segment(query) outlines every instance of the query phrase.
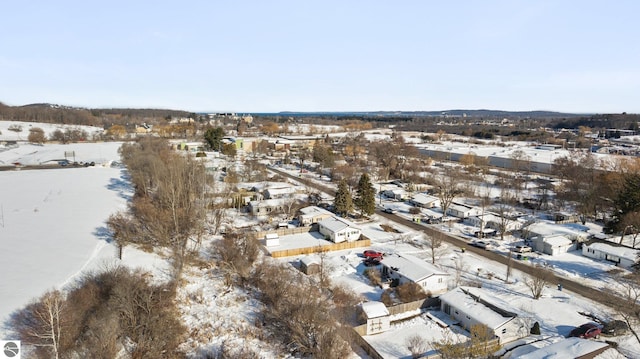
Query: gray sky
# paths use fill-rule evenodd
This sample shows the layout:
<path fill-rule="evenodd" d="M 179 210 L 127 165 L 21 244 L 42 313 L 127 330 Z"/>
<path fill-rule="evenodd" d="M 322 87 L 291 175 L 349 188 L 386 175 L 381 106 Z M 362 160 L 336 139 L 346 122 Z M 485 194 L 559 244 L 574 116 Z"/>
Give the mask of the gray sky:
<path fill-rule="evenodd" d="M 212 1 L 128 1 L 15 0 L 3 2 L 0 26 L 0 101 L 12 106 L 40 102 L 91 107 L 153 107 L 203 111 L 265 112 L 288 111 L 345 111 L 469 109 L 540 110 L 587 113 L 640 113 L 640 3 L 633 0 L 595 1 L 586 0 L 368 1 Z"/>

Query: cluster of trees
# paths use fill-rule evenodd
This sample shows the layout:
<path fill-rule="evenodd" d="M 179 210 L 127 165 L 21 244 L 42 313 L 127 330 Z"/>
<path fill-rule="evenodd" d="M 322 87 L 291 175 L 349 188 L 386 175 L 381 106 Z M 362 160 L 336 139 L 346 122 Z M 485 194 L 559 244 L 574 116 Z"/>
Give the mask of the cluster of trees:
<path fill-rule="evenodd" d="M 117 213 L 109 217 L 107 223 L 120 247 L 132 242 L 150 248 L 160 247 L 170 249 L 176 278 L 180 276 L 185 263 L 193 252 L 199 246 L 204 227 L 205 213 L 204 193 L 206 188 L 206 176 L 203 165 L 187 154 L 173 152 L 166 141 L 158 138 L 146 137 L 135 143 L 125 144 L 120 149 L 121 157 L 128 170 L 135 192 L 127 211 Z"/>
<path fill-rule="evenodd" d="M 179 344 L 183 342 L 186 332 L 174 303 L 175 287 L 173 282 L 162 284 L 151 284 L 148 274 L 138 271 L 131 271 L 122 267 L 114 267 L 99 273 L 86 275 L 72 288 L 66 292 L 55 290 L 49 291 L 12 315 L 9 326 L 20 340 L 33 348 L 32 356 L 36 358 L 115 358 L 125 353 L 131 358 L 177 358 L 185 356 L 178 350 Z"/>
<path fill-rule="evenodd" d="M 352 197 L 351 192 L 345 180 L 340 181 L 334 200 L 335 212 L 343 216 L 347 216 L 354 208 L 354 207 L 358 209 L 361 215 L 365 216 L 372 215 L 375 211 L 375 190 L 367 173 L 363 173 L 360 177 L 356 190 L 356 198 Z"/>
<path fill-rule="evenodd" d="M 289 265 L 266 260 L 255 262 L 259 256 L 259 244 L 250 234 L 237 232 L 228 234 L 213 246 L 212 253 L 224 275 L 228 286 L 238 286 L 255 294 L 262 304 L 259 310 L 259 324 L 269 333 L 268 337 L 284 352 L 306 357 L 321 358 L 346 358 L 351 351 L 349 340 L 351 333 L 348 321 L 353 307 L 359 300 L 353 293 L 342 287 L 332 287 L 326 277 L 315 278 L 306 276 Z M 231 353 L 230 358 L 246 358 L 259 357 L 258 353 L 247 353 L 244 348 L 242 352 Z"/>

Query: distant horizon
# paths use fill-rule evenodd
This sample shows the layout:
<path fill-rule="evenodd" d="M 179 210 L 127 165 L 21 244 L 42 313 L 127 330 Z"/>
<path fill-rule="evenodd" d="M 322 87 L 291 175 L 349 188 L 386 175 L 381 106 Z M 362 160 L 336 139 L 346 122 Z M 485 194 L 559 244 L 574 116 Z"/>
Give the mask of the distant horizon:
<path fill-rule="evenodd" d="M 175 108 L 142 106 L 136 107 L 126 106 L 128 107 L 110 106 L 94 107 L 78 105 L 72 105 L 60 103 L 38 102 L 33 102 L 20 105 L 10 104 L 0 100 L 0 103 L 10 107 L 22 107 L 44 105 L 57 106 L 71 108 L 95 110 L 119 109 L 123 110 L 127 109 L 136 110 L 155 110 L 176 111 L 189 112 L 201 114 L 229 113 L 242 114 L 334 114 L 397 113 L 436 113 L 459 112 L 469 111 L 470 112 L 479 112 L 483 111 L 494 112 L 519 113 L 534 113 L 538 112 L 545 113 L 555 113 L 560 114 L 584 116 L 600 114 L 635 114 L 637 113 L 624 112 L 568 112 L 552 110 L 512 110 L 481 108 L 453 108 L 437 110 L 432 109 L 416 110 L 339 110 L 317 111 L 303 111 L 291 110 L 269 111 L 198 111 Z"/>

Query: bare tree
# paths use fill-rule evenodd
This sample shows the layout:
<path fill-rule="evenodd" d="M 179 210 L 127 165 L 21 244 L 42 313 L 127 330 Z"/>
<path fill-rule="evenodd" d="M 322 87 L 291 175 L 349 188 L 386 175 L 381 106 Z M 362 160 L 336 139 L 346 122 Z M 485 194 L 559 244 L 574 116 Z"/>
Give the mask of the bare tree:
<path fill-rule="evenodd" d="M 441 206 L 443 213 L 443 218 L 447 218 L 447 212 L 454 199 L 464 192 L 459 178 L 460 178 L 459 174 L 455 171 L 447 167 L 447 168 L 443 173 L 436 177 L 436 188 L 438 192 L 437 194 L 440 200 Z"/>
<path fill-rule="evenodd" d="M 542 295 L 544 289 L 553 277 L 553 275 L 548 269 L 542 268 L 538 268 L 536 276 L 527 276 L 524 280 L 525 285 L 528 287 L 534 299 L 539 299 Z"/>
<path fill-rule="evenodd" d="M 37 355 L 43 357 L 50 357 L 58 359 L 62 353 L 61 343 L 66 330 L 67 319 L 66 304 L 64 295 L 59 290 L 54 290 L 46 293 L 37 300 L 28 305 L 25 309 L 17 313 L 11 320 L 10 325 L 18 335 L 20 339 L 31 345 L 35 346 Z"/>
<path fill-rule="evenodd" d="M 428 343 L 425 338 L 418 334 L 414 334 L 407 338 L 405 343 L 410 352 L 411 352 L 412 358 L 420 358 L 429 347 Z"/>
<path fill-rule="evenodd" d="M 440 232 L 436 232 L 435 234 L 429 235 L 424 234 L 429 247 L 431 258 L 432 264 L 435 264 L 436 258 L 440 256 L 446 249 L 443 245 L 443 238 L 444 234 Z"/>
<path fill-rule="evenodd" d="M 455 260 L 454 259 L 455 279 L 455 285 L 458 286 L 460 285 L 462 277 L 462 275 L 468 268 L 467 264 L 464 262 L 462 256 L 457 256 Z"/>

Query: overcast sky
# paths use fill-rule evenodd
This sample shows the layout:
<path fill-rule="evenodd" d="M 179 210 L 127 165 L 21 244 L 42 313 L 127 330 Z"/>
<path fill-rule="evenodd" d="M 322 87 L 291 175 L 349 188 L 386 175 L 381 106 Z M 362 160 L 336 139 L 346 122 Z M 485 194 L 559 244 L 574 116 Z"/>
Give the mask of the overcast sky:
<path fill-rule="evenodd" d="M 90 107 L 154 107 L 197 111 L 221 111 L 246 112 L 492 109 L 521 111 L 540 110 L 586 113 L 640 113 L 640 0 L 595 1 L 585 0 L 351 1 L 347 0 L 297 1 L 170 1 L 14 0 L 2 2 L 0 28 L 0 101 L 12 106 L 41 102 Z"/>

